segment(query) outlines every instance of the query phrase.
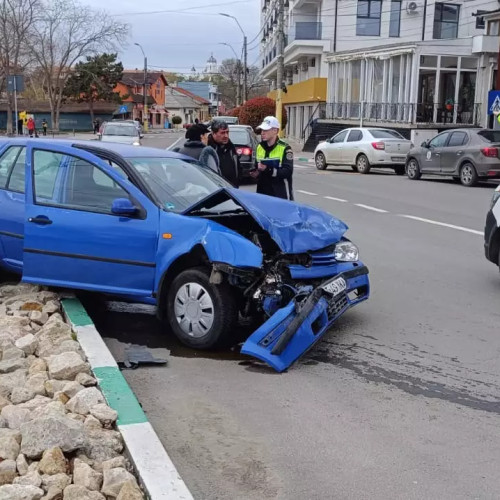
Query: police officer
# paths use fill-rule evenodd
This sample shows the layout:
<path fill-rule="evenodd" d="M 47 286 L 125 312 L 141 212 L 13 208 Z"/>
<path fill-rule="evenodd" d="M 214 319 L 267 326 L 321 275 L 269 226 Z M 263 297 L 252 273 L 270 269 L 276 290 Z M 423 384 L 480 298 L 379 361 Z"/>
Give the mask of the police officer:
<path fill-rule="evenodd" d="M 288 145 L 278 137 L 280 124 L 276 117 L 269 116 L 264 119 L 262 124 L 257 128 L 261 130 L 262 142 L 258 145 L 256 153 L 256 169 L 249 173 L 252 177 L 257 179 L 257 193 L 293 200 L 292 180 L 293 170 L 293 153 L 289 145 Z M 275 160 L 274 162 L 270 161 L 266 162 L 265 160 Z"/>

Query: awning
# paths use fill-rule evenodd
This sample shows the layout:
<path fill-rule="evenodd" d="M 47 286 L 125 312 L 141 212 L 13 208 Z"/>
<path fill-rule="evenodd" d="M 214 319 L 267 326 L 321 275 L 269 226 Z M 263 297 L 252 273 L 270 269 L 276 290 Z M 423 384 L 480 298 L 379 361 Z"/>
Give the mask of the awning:
<path fill-rule="evenodd" d="M 111 114 L 115 115 L 121 115 L 129 113 L 131 113 L 133 109 L 133 103 L 124 103 L 120 105 L 119 105 L 117 109 Z"/>

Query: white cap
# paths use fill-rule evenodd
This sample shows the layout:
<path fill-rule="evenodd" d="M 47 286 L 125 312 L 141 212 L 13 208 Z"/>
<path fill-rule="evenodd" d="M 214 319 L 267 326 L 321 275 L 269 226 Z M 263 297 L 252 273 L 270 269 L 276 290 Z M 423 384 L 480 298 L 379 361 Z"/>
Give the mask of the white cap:
<path fill-rule="evenodd" d="M 257 128 L 265 131 L 273 129 L 280 129 L 280 124 L 276 117 L 272 116 L 269 116 L 265 117 L 261 125 Z"/>

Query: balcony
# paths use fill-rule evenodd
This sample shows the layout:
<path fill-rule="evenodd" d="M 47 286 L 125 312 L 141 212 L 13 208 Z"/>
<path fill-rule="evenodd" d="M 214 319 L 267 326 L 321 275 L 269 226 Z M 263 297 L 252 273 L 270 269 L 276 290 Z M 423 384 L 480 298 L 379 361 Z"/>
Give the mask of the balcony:
<path fill-rule="evenodd" d="M 479 35 L 473 37 L 472 52 L 473 54 L 486 53 L 497 54 L 499 49 L 500 41 L 500 37 L 493 35 Z"/>
<path fill-rule="evenodd" d="M 298 40 L 322 40 L 322 22 L 296 22 L 294 26 L 291 29 L 288 38 L 288 42 L 292 42 Z"/>
<path fill-rule="evenodd" d="M 311 78 L 302 82 L 291 85 L 287 85 L 287 93 L 282 95 L 283 103 L 285 104 L 300 103 L 317 103 L 326 101 L 327 91 L 327 78 Z M 271 91 L 267 96 L 273 99 L 276 99 L 276 91 Z"/>

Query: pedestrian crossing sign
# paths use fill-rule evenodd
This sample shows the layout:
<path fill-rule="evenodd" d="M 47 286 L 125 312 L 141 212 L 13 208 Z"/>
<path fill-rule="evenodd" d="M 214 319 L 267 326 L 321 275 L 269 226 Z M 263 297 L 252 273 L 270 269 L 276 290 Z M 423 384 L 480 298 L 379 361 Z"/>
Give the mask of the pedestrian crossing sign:
<path fill-rule="evenodd" d="M 488 114 L 491 115 L 500 115 L 500 91 L 490 91 L 488 97 Z"/>

